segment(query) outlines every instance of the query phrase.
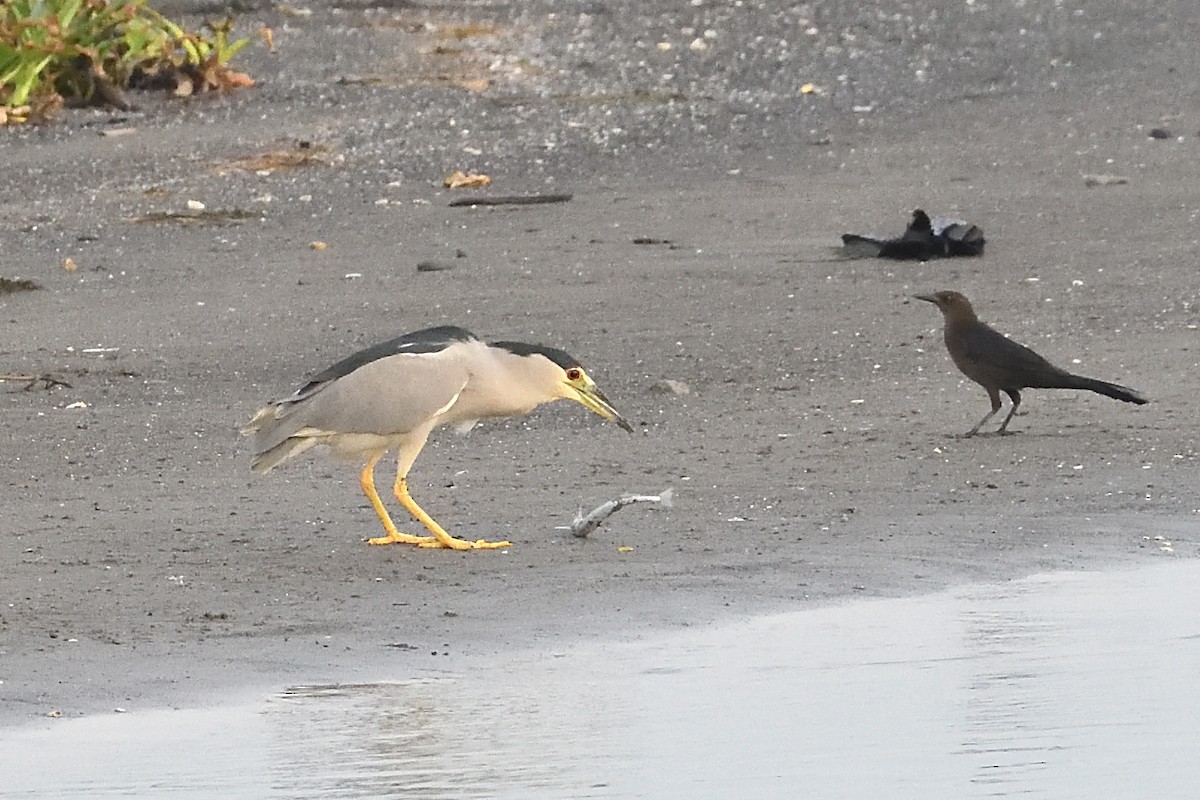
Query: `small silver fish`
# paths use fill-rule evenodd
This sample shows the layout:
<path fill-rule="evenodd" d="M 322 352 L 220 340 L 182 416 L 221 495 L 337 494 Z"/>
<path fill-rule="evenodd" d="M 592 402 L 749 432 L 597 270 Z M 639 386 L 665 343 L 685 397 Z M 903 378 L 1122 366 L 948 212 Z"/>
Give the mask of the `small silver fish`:
<path fill-rule="evenodd" d="M 569 529 L 574 536 L 583 538 L 600 527 L 605 519 L 623 507 L 637 503 L 658 503 L 667 508 L 671 508 L 673 504 L 672 494 L 674 490 L 669 488 L 658 495 L 628 495 L 603 503 L 585 516 L 580 510 Z"/>

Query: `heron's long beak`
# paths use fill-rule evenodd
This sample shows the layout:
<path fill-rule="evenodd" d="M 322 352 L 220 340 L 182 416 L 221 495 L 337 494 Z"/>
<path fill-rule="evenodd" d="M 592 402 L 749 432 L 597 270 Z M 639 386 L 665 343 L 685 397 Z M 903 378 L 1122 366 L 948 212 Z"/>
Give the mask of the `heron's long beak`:
<path fill-rule="evenodd" d="M 594 383 L 583 387 L 573 387 L 575 392 L 575 399 L 587 408 L 606 419 L 615 423 L 628 432 L 633 433 L 633 428 L 619 413 Z"/>

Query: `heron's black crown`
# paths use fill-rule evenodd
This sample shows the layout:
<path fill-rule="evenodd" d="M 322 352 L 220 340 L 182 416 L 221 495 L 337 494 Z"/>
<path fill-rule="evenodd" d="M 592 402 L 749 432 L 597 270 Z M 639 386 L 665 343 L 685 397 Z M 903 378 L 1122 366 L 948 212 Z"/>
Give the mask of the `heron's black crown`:
<path fill-rule="evenodd" d="M 490 346 L 504 349 L 518 356 L 528 356 L 539 354 L 545 357 L 565 370 L 582 366 L 579 361 L 562 350 L 541 345 L 516 342 L 492 342 Z"/>

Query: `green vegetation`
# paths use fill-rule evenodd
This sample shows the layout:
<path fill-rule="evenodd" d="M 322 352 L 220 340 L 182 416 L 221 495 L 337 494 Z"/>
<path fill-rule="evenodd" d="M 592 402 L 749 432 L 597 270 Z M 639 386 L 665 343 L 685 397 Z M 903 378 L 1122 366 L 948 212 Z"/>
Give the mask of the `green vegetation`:
<path fill-rule="evenodd" d="M 148 82 L 172 88 L 178 94 L 253 85 L 250 77 L 229 70 L 228 63 L 251 39 L 231 39 L 232 20 L 207 24 L 207 33 L 189 33 L 147 5 L 147 0 L 6 0 L 0 7 L 0 124 L 46 116 L 63 103 L 101 103 L 128 108 L 121 90 L 140 78 L 150 77 Z"/>

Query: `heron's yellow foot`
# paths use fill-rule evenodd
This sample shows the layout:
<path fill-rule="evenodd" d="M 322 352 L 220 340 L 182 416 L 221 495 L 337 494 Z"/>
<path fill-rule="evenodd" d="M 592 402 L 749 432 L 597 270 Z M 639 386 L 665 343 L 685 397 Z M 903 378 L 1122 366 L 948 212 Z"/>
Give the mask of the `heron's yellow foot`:
<path fill-rule="evenodd" d="M 480 539 L 482 540 L 476 540 L 472 545 L 472 549 L 502 549 L 512 547 L 512 543 L 508 541 L 489 541 Z"/>
<path fill-rule="evenodd" d="M 367 543 L 371 545 L 410 544 L 422 546 L 435 546 L 436 539 L 432 536 L 416 536 L 393 530 L 388 532 L 388 536 L 367 539 Z"/>
<path fill-rule="evenodd" d="M 367 539 L 368 544 L 373 545 L 405 544 L 422 545 L 435 541 L 433 536 L 415 536 L 398 531 L 375 488 L 373 474 L 373 470 L 382 453 L 371 458 L 360 474 L 360 484 L 363 491 L 368 498 L 386 532 L 387 536 Z"/>
<path fill-rule="evenodd" d="M 507 541 L 495 541 L 479 540 L 472 542 L 451 536 L 416 503 L 408 492 L 406 478 L 403 473 L 398 473 L 394 486 L 394 493 L 398 500 L 407 511 L 428 530 L 433 534 L 434 541 L 422 542 L 419 546 L 429 548 L 442 548 L 458 550 L 491 549 L 507 548 L 513 546 Z"/>
<path fill-rule="evenodd" d="M 452 537 L 447 535 L 445 539 L 429 537 L 433 541 L 423 542 L 418 546 L 426 548 L 446 548 L 458 550 L 489 549 L 500 549 L 512 547 L 512 543 L 507 541 L 497 541 L 477 540 L 473 542 Z"/>

